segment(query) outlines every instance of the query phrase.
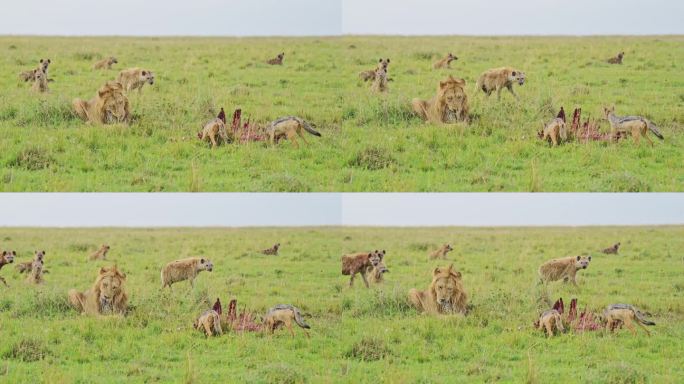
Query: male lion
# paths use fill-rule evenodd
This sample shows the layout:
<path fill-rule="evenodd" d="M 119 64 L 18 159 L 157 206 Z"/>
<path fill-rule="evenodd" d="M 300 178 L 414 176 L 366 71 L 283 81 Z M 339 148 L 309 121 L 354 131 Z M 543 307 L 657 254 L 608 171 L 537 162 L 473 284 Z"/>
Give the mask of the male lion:
<path fill-rule="evenodd" d="M 73 100 L 73 106 L 78 116 L 85 121 L 103 124 L 108 124 L 120 122 L 128 122 L 130 118 L 129 101 L 124 93 L 124 89 L 121 83 L 113 81 L 109 81 L 99 89 L 95 97 L 88 101 L 77 98 Z"/>
<path fill-rule="evenodd" d="M 497 98 L 499 101 L 501 92 L 505 87 L 516 99 L 518 98 L 517 94 L 513 91 L 513 85 L 516 81 L 521 86 L 523 85 L 526 79 L 525 73 L 521 71 L 508 67 L 504 67 L 500 68 L 490 69 L 481 74 L 481 75 L 477 81 L 477 88 L 482 90 L 488 97 L 493 91 L 497 91 Z"/>
<path fill-rule="evenodd" d="M 123 284 L 125 283 L 126 275 L 118 270 L 116 266 L 109 268 L 102 267 L 91 289 L 82 293 L 72 288 L 68 293 L 68 297 L 72 306 L 79 312 L 91 315 L 120 314 L 125 314 L 127 310 L 127 303 L 128 297 L 124 289 Z"/>
<path fill-rule="evenodd" d="M 411 303 L 418 310 L 430 314 L 445 314 L 460 313 L 465 314 L 467 310 L 467 295 L 464 290 L 461 278 L 461 273 L 453 270 L 453 264 L 447 268 L 439 267 L 434 270 L 433 275 L 433 279 L 427 291 L 419 291 L 414 288 L 409 291 L 409 299 Z"/>
<path fill-rule="evenodd" d="M 453 123 L 457 121 L 463 121 L 468 122 L 469 118 L 469 112 L 468 101 L 465 89 L 466 82 L 462 79 L 458 79 L 451 76 L 440 82 L 438 87 L 436 96 L 427 101 L 416 98 L 412 100 L 412 108 L 415 113 L 423 119 L 435 123 Z"/>

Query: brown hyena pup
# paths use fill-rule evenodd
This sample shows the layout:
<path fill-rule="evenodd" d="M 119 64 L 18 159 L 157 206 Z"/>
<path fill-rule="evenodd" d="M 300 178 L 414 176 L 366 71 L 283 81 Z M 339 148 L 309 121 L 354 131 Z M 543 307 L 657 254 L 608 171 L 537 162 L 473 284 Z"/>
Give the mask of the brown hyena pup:
<path fill-rule="evenodd" d="M 2 251 L 2 253 L 0 256 L 0 270 L 1 270 L 3 266 L 9 264 L 13 263 L 16 256 L 16 251 Z M 7 284 L 5 279 L 1 277 L 0 276 L 0 280 L 7 288 L 9 284 Z"/>
<path fill-rule="evenodd" d="M 636 330 L 633 325 L 634 322 L 641 327 L 650 337 L 650 333 L 644 325 L 653 326 L 655 323 L 644 318 L 644 314 L 635 307 L 628 304 L 614 304 L 609 306 L 604 310 L 603 315 L 606 322 L 606 331 L 612 332 L 623 324 L 631 331 L 633 335 L 636 335 Z"/>
<path fill-rule="evenodd" d="M 229 135 L 226 126 L 226 121 L 224 109 L 222 107 L 217 117 L 208 122 L 198 134 L 198 138 L 203 141 L 210 141 L 212 149 L 216 147 L 221 143 L 227 144 L 233 141 L 232 135 Z"/>
<path fill-rule="evenodd" d="M 447 56 L 441 59 L 435 63 L 433 65 L 433 69 L 450 69 L 450 63 L 458 59 L 456 56 L 451 53 L 450 52 Z"/>
<path fill-rule="evenodd" d="M 154 84 L 155 77 L 154 73 L 148 70 L 139 68 L 132 68 L 121 71 L 119 74 L 116 81 L 123 85 L 125 92 L 130 92 L 136 89 L 140 92 L 142 88 L 146 83 L 152 85 Z"/>
<path fill-rule="evenodd" d="M 272 65 L 283 65 L 284 53 L 285 52 L 278 54 L 275 58 L 267 60 L 267 62 L 265 63 Z"/>
<path fill-rule="evenodd" d="M 89 258 L 91 260 L 106 260 L 106 258 L 107 254 L 110 249 L 110 245 L 103 244 L 100 249 L 90 255 Z"/>
<path fill-rule="evenodd" d="M 561 314 L 555 309 L 551 309 L 542 313 L 539 319 L 539 324 L 538 329 L 542 330 L 546 329 L 547 334 L 549 338 L 553 336 L 553 330 L 556 329 L 560 332 L 564 332 L 564 328 L 562 322 Z"/>
<path fill-rule="evenodd" d="M 162 268 L 161 273 L 162 289 L 167 286 L 171 289 L 171 285 L 174 283 L 186 280 L 190 280 L 191 287 L 194 287 L 194 280 L 198 274 L 200 272 L 205 270 L 211 272 L 213 269 L 213 263 L 209 260 L 204 258 L 192 257 L 171 262 Z"/>
<path fill-rule="evenodd" d="M 552 146 L 556 146 L 562 141 L 560 140 L 567 141 L 567 134 L 566 123 L 560 118 L 554 118 L 552 121 L 545 125 L 542 132 L 538 136 L 543 140 L 552 143 Z"/>
<path fill-rule="evenodd" d="M 546 262 L 539 267 L 539 274 L 541 281 L 545 283 L 562 279 L 565 282 L 571 281 L 577 287 L 576 278 L 576 274 L 578 270 L 587 268 L 591 260 L 591 256 L 586 257 L 576 256 L 550 260 Z"/>
<path fill-rule="evenodd" d="M 448 124 L 460 121 L 469 122 L 469 111 L 468 98 L 465 90 L 466 80 L 449 76 L 447 79 L 440 81 L 437 90 L 437 94 L 430 100 L 413 99 L 411 103 L 414 113 L 423 119 L 433 123 L 444 123 Z"/>
<path fill-rule="evenodd" d="M 272 246 L 272 247 L 261 251 L 262 254 L 267 255 L 278 255 L 278 252 L 280 247 L 280 243 L 278 243 Z"/>
<path fill-rule="evenodd" d="M 619 242 L 612 246 L 604 249 L 601 251 L 605 254 L 618 254 L 618 251 L 621 243 Z"/>
<path fill-rule="evenodd" d="M 444 244 L 443 246 L 436 250 L 430 253 L 429 257 L 431 258 L 429 259 L 435 259 L 439 258 L 446 259 L 446 254 L 454 249 L 448 244 Z"/>
<path fill-rule="evenodd" d="M 379 93 L 383 93 L 388 91 L 388 85 L 387 70 L 381 67 L 376 70 L 374 80 L 371 86 L 371 90 Z"/>
<path fill-rule="evenodd" d="M 112 65 L 117 64 L 118 62 L 117 58 L 112 56 L 112 57 L 105 58 L 95 63 L 93 67 L 95 69 L 104 69 L 108 70 L 112 69 Z"/>
<path fill-rule="evenodd" d="M 32 271 L 33 263 L 34 261 L 38 261 L 43 262 L 46 253 L 43 249 L 42 251 L 35 251 L 34 253 L 34 257 L 32 260 L 24 262 L 17 263 L 16 267 L 19 273 L 29 273 Z M 43 274 L 47 271 L 43 270 Z"/>
<path fill-rule="evenodd" d="M 44 263 L 42 259 L 36 258 L 32 263 L 31 270 L 27 278 L 27 281 L 34 284 L 41 284 L 43 281 L 43 267 Z"/>
<path fill-rule="evenodd" d="M 366 267 L 366 273 L 369 283 L 382 283 L 384 280 L 384 274 L 390 272 L 385 265 L 382 260 L 380 262 L 372 266 Z"/>
<path fill-rule="evenodd" d="M 37 70 L 34 75 L 33 83 L 31 89 L 36 92 L 44 93 L 49 91 L 48 84 L 47 74 L 41 70 Z"/>
<path fill-rule="evenodd" d="M 99 89 L 95 97 L 88 101 L 77 98 L 73 100 L 72 104 L 77 115 L 84 121 L 102 124 L 109 124 L 123 122 L 128 122 L 130 119 L 130 104 L 124 92 L 124 88 L 121 83 L 113 81 L 109 81 Z"/>
<path fill-rule="evenodd" d="M 363 71 L 359 73 L 359 76 L 364 82 L 369 81 L 374 81 L 376 77 L 377 70 L 381 68 L 385 70 L 385 74 L 387 73 L 390 60 L 389 58 L 384 59 L 380 58 L 376 68 L 369 70 Z"/>
<path fill-rule="evenodd" d="M 288 329 L 294 338 L 294 332 L 292 326 L 292 322 L 294 322 L 303 329 L 307 337 L 310 337 L 306 329 L 310 329 L 310 327 L 304 320 L 299 309 L 291 305 L 279 304 L 269 310 L 264 317 L 263 325 L 265 330 L 269 331 L 269 333 L 273 334 L 275 330 L 282 326 Z"/>
<path fill-rule="evenodd" d="M 382 262 L 385 255 L 385 250 L 380 251 L 376 250 L 373 252 L 365 252 L 346 255 L 342 256 L 342 275 L 351 275 L 349 286 L 352 288 L 355 277 L 357 273 L 361 274 L 363 280 L 367 288 L 369 287 L 367 276 L 369 268 L 373 268 Z"/>
<path fill-rule="evenodd" d="M 477 88 L 482 90 L 487 96 L 490 96 L 492 92 L 497 91 L 497 99 L 500 99 L 501 92 L 505 87 L 514 97 L 519 98 L 513 89 L 513 84 L 517 83 L 521 86 L 525 83 L 526 77 L 524 72 L 508 67 L 503 67 L 501 68 L 490 69 L 481 74 L 481 75 L 477 81 Z"/>
<path fill-rule="evenodd" d="M 198 317 L 193 324 L 193 328 L 197 330 L 202 331 L 208 337 L 222 335 L 223 331 L 220 322 L 220 317 L 219 313 L 214 310 L 207 310 Z"/>
<path fill-rule="evenodd" d="M 46 80 L 47 78 L 48 68 L 51 62 L 51 59 L 40 59 L 38 67 L 31 70 L 21 72 L 19 76 L 22 80 L 26 82 L 31 81 L 32 83 L 35 79 L 35 75 L 37 71 L 42 71 L 45 75 Z"/>
<path fill-rule="evenodd" d="M 613 64 L 622 64 L 624 55 L 624 52 L 620 52 L 614 57 L 609 58 L 607 61 L 608 63 Z"/>

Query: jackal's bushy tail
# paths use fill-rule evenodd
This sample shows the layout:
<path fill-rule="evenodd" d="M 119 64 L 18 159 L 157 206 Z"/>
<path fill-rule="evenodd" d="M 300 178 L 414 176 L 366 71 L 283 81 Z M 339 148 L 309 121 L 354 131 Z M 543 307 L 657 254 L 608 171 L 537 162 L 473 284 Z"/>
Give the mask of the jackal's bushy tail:
<path fill-rule="evenodd" d="M 649 120 L 646 120 L 647 125 L 650 131 L 657 137 L 661 140 L 664 140 L 664 136 L 659 131 L 657 126 Z"/>
<path fill-rule="evenodd" d="M 296 323 L 301 327 L 305 329 L 310 329 L 310 327 L 304 320 L 298 308 L 294 307 L 292 307 L 292 309 L 294 313 L 294 318 Z"/>
<path fill-rule="evenodd" d="M 321 134 L 317 131 L 306 121 L 302 119 L 301 122 L 302 125 L 305 130 L 311 134 L 317 136 L 321 137 Z"/>

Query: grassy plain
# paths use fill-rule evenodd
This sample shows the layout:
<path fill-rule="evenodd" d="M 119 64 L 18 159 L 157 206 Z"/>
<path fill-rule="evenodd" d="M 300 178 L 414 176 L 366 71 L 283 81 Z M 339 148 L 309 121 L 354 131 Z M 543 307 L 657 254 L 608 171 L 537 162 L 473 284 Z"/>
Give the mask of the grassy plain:
<path fill-rule="evenodd" d="M 29 259 L 34 249 L 46 249 L 46 283 L 36 287 L 25 282 L 10 264 L 0 271 L 11 287 L 0 286 L 0 382 L 15 383 L 215 382 L 312 383 L 362 382 L 383 383 L 522 382 L 605 383 L 679 383 L 684 375 L 684 227 L 521 228 L 393 228 L 347 228 L 211 229 L 3 229 L 1 249 L 16 249 L 20 261 Z M 624 330 L 612 336 L 599 332 L 562 335 L 549 340 L 531 326 L 543 306 L 538 298 L 578 297 L 580 306 L 599 311 L 610 303 L 628 302 L 650 313 L 657 324 L 648 338 L 642 331 L 635 338 Z M 291 303 L 301 308 L 312 327 L 309 340 L 296 328 L 296 339 L 283 330 L 271 337 L 260 334 L 230 334 L 209 340 L 191 328 L 192 319 L 218 297 L 225 303 L 236 297 L 241 309 L 245 307 L 260 314 L 277 303 Z M 69 288 L 88 289 L 99 267 L 116 263 L 128 276 L 127 287 L 132 308 L 129 316 L 98 319 L 79 315 L 68 307 L 65 294 Z M 406 293 L 411 287 L 427 288 L 433 268 L 453 262 L 462 273 L 473 311 L 466 317 L 432 317 L 418 314 L 406 305 Z M 360 280 L 350 289 L 347 276 L 340 275 L 340 257 L 343 253 L 385 247 L 390 271 L 384 284 L 365 289 Z M 578 273 L 579 289 L 556 282 L 545 288 L 535 285 L 537 266 L 549 258 L 590 253 L 594 258 L 588 269 Z M 159 269 L 167 262 L 184 256 L 201 256 L 214 260 L 215 272 L 200 274 L 193 289 L 186 283 L 177 283 L 171 292 L 160 293 Z M 447 241 L 455 248 L 447 261 L 427 261 L 427 252 Z M 112 245 L 109 262 L 87 262 L 86 256 L 103 242 Z M 282 243 L 280 256 L 264 256 L 255 252 L 278 241 Z M 604 255 L 596 251 L 621 240 L 620 255 Z"/>
<path fill-rule="evenodd" d="M 49 38 L 4 36 L 0 40 L 0 175 L 4 191 L 683 191 L 684 182 L 684 53 L 682 36 L 636 37 L 379 37 L 301 38 Z M 553 149 L 536 138 L 536 133 L 563 105 L 567 112 L 580 105 L 586 117 L 600 118 L 602 105 L 616 104 L 617 114 L 642 114 L 658 124 L 667 139 L 651 147 L 626 141 L 616 145 L 572 143 Z M 194 136 L 222 105 L 228 112 L 239 106 L 250 119 L 263 123 L 284 115 L 298 115 L 313 122 L 324 135 L 321 139 L 309 135 L 310 145 L 297 149 L 287 142 L 273 149 L 261 143 L 230 145 L 211 151 Z M 73 97 L 90 98 L 105 81 L 114 78 L 120 69 L 137 66 L 155 71 L 156 84 L 130 96 L 134 118 L 130 125 L 92 126 L 77 120 L 70 107 Z M 431 98 L 439 80 L 449 74 L 466 79 L 474 122 L 469 125 L 437 126 L 424 123 L 410 113 L 409 102 L 414 97 Z M 527 73 L 527 84 L 517 89 L 520 102 L 504 92 L 500 103 L 475 90 L 475 80 L 484 69 L 511 65 Z M 379 57 L 390 57 L 390 93 L 379 97 L 357 78 L 358 71 L 373 68 Z M 36 96 L 16 74 L 32 67 L 43 57 L 52 59 L 50 93 Z M 431 63 L 450 51 L 459 57 L 450 70 L 432 70 Z M 112 71 L 93 71 L 94 61 L 113 54 L 121 61 Z M 624 65 L 609 65 L 604 61 L 621 49 L 626 52 Z M 281 51 L 286 51 L 284 66 L 269 66 L 263 62 Z"/>

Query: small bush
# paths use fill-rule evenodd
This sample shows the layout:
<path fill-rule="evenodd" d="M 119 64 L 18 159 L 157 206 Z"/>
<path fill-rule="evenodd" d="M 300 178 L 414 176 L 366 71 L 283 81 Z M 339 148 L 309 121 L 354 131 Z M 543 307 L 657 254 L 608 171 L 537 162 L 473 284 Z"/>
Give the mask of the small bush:
<path fill-rule="evenodd" d="M 19 360 L 25 362 L 32 362 L 44 359 L 49 353 L 49 351 L 44 344 L 44 343 L 38 340 L 28 339 L 23 339 L 12 346 L 3 356 L 5 358 Z"/>
<path fill-rule="evenodd" d="M 23 149 L 8 164 L 10 167 L 23 168 L 31 171 L 40 170 L 48 168 L 55 163 L 55 160 L 48 154 L 46 150 L 32 146 Z"/>
<path fill-rule="evenodd" d="M 382 340 L 375 338 L 366 338 L 368 339 L 363 339 L 355 343 L 344 355 L 347 358 L 351 358 L 363 361 L 376 361 L 382 359 L 391 355 L 391 352 Z"/>
<path fill-rule="evenodd" d="M 378 147 L 370 147 L 360 151 L 350 162 L 351 166 L 372 170 L 378 170 L 386 168 L 395 163 L 395 159 L 391 155 L 388 150 Z"/>
<path fill-rule="evenodd" d="M 307 381 L 306 377 L 294 367 L 284 363 L 274 364 L 268 365 L 261 369 L 260 373 L 260 377 L 264 379 L 264 382 L 276 384 L 291 384 L 306 383 Z"/>

